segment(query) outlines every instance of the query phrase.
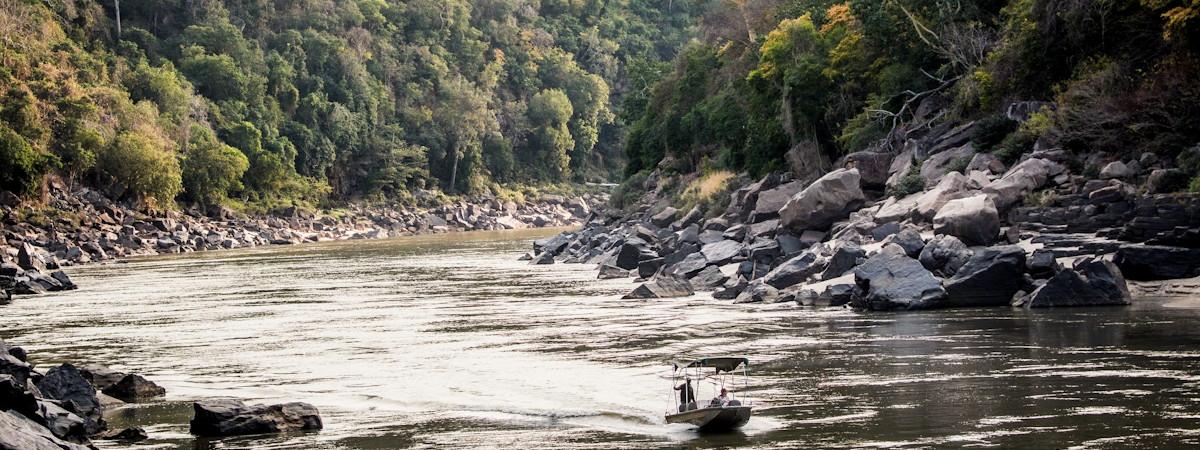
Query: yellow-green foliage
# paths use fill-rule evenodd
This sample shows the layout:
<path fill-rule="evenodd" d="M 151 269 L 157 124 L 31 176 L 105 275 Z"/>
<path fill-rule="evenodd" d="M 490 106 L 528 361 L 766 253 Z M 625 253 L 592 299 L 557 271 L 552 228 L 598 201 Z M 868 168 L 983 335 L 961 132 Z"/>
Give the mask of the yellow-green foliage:
<path fill-rule="evenodd" d="M 676 202 L 682 210 L 687 211 L 694 207 L 698 206 L 707 213 L 713 214 L 722 210 L 728 200 L 730 182 L 735 178 L 735 174 L 727 170 L 718 170 L 703 175 L 691 181 L 681 191 Z"/>

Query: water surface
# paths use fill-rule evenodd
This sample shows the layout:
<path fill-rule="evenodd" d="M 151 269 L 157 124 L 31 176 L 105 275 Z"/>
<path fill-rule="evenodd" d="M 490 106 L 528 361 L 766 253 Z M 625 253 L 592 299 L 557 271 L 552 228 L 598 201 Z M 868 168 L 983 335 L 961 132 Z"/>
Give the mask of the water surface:
<path fill-rule="evenodd" d="M 1134 307 L 1021 311 L 1002 308 L 894 314 L 805 309 L 790 305 L 733 305 L 706 297 L 651 301 L 619 299 L 632 287 L 631 280 L 596 281 L 594 268 L 583 265 L 530 266 L 516 260 L 533 239 L 552 231 L 458 234 L 192 254 L 70 269 L 82 291 L 20 299 L 0 309 L 0 338 L 25 346 L 42 370 L 58 362 L 101 363 L 146 375 L 169 390 L 166 399 L 111 412 L 111 426 L 144 426 L 152 436 L 146 448 L 560 448 L 1033 447 L 1195 446 L 1200 443 L 1200 309 L 1141 299 Z M 756 415 L 741 433 L 709 435 L 662 423 L 673 392 L 664 361 L 685 356 L 742 354 L 752 358 L 750 383 L 735 392 L 756 404 Z M 321 432 L 197 441 L 186 433 L 192 399 L 236 397 L 256 402 L 307 401 L 320 408 L 327 427 Z"/>

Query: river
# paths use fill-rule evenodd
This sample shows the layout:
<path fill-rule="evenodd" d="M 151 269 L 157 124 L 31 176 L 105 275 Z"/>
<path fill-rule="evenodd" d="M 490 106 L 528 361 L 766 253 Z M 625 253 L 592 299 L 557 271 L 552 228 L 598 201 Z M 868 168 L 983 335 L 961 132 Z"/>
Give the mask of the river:
<path fill-rule="evenodd" d="M 144 426 L 152 438 L 142 445 L 159 448 L 581 448 L 1014 447 L 1194 446 L 1200 444 L 1200 308 L 1140 298 L 1133 307 L 1025 311 L 1000 308 L 887 314 L 801 308 L 794 305 L 733 305 L 706 297 L 652 301 L 619 299 L 633 286 L 629 280 L 596 281 L 594 267 L 583 265 L 530 266 L 516 260 L 534 239 L 553 232 L 541 231 L 452 234 L 379 241 L 355 241 L 156 257 L 69 269 L 81 291 L 19 299 L 0 309 L 0 338 L 25 347 L 42 370 L 60 362 L 99 363 L 142 374 L 168 389 L 165 399 L 109 412 L 110 427 Z M 741 433 L 704 435 L 662 421 L 672 397 L 669 360 L 693 355 L 747 355 L 751 360 L 749 381 L 735 393 L 756 405 L 756 414 Z M 307 401 L 321 409 L 326 428 L 321 432 L 197 441 L 187 433 L 192 400 L 221 396 L 265 402 Z"/>

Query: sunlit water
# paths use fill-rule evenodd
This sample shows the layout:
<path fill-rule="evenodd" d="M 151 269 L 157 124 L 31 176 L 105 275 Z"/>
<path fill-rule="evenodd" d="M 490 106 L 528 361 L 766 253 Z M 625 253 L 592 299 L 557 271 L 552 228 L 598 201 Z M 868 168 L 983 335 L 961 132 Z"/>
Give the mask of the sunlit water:
<path fill-rule="evenodd" d="M 741 446 L 760 448 L 835 447 L 1065 447 L 1186 446 L 1200 444 L 1200 308 L 1172 307 L 1145 298 L 1130 308 L 1071 309 L 1029 312 L 1002 308 L 894 314 L 805 309 L 790 305 L 735 305 L 705 297 L 649 301 L 620 299 L 632 286 L 631 280 L 596 281 L 594 267 L 582 265 L 530 266 L 516 260 L 542 232 L 462 234 L 193 254 L 71 269 L 82 291 L 21 299 L 0 308 L 0 338 L 25 346 L 41 369 L 63 361 L 104 364 L 142 374 L 168 388 L 166 399 L 111 412 L 111 426 L 143 425 L 151 435 L 147 448 L 694 448 Z M 755 415 L 743 431 L 731 434 L 700 434 L 662 421 L 672 397 L 667 360 L 688 356 L 742 354 L 752 358 L 749 385 L 736 392 L 757 405 Z M 186 432 L 193 399 L 235 397 L 257 402 L 307 401 L 321 409 L 326 426 L 323 432 L 196 441 Z"/>

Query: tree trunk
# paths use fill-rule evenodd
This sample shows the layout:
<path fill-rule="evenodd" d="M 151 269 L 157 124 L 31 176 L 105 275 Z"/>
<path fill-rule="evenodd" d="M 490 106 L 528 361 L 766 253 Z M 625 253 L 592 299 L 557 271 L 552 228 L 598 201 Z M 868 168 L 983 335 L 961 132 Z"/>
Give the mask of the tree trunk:
<path fill-rule="evenodd" d="M 792 107 L 790 99 L 790 88 L 786 82 L 780 83 L 781 99 L 781 120 L 783 128 L 788 137 L 790 146 L 793 147 L 797 145 L 798 139 Z"/>
<path fill-rule="evenodd" d="M 462 152 L 456 150 L 454 153 L 454 159 L 449 187 L 449 192 L 456 192 L 457 190 L 456 183 L 458 167 L 459 162 L 461 159 Z"/>
<path fill-rule="evenodd" d="M 121 19 L 120 6 L 120 0 L 114 0 L 115 13 L 116 23 L 116 31 L 118 40 L 121 37 L 122 33 Z"/>

